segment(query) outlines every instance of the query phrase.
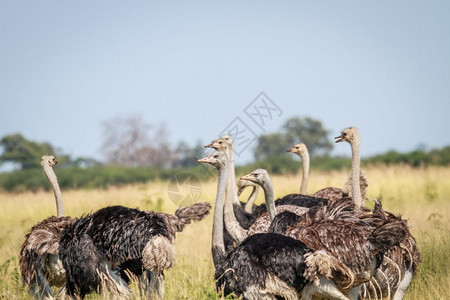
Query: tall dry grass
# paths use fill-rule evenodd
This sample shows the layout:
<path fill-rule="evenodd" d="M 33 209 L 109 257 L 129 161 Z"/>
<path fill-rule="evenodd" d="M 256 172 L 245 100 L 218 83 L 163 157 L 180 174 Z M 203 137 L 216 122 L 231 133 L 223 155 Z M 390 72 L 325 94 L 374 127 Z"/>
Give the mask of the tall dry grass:
<path fill-rule="evenodd" d="M 449 232 L 450 194 L 450 167 L 444 168 L 432 167 L 425 169 L 416 169 L 405 166 L 401 167 L 382 167 L 365 169 L 369 183 L 368 195 L 370 199 L 381 198 L 385 209 L 402 214 L 404 218 L 408 219 L 420 247 L 423 262 L 405 299 L 447 299 L 450 294 L 450 236 Z M 33 224 L 55 213 L 53 193 L 40 191 L 36 193 L 26 192 L 18 194 L 0 193 L 0 299 L 31 299 L 26 290 L 21 286 L 17 263 L 18 252 L 25 234 Z M 216 299 L 213 277 L 214 270 L 210 252 L 212 215 L 201 222 L 188 226 L 184 232 L 178 235 L 175 244 L 177 252 L 177 261 L 175 267 L 166 272 L 166 299 Z M 168 182 L 151 182 L 144 185 L 132 185 L 119 188 L 112 187 L 105 190 L 63 190 L 66 215 L 79 216 L 105 206 L 118 204 L 133 207 L 157 210 L 172 213 L 177 207 L 169 199 L 167 191 Z M 308 189 L 310 193 L 327 186 L 341 186 L 348 172 L 316 172 L 311 173 Z M 273 176 L 273 180 L 276 196 L 280 196 L 298 191 L 300 180 L 299 176 Z M 201 201 L 213 202 L 215 195 L 216 181 L 201 182 L 202 188 Z M 259 195 L 258 203 L 262 203 L 264 195 Z M 92 295 L 88 299 L 100 299 L 100 296 Z M 368 206 L 374 205 L 369 201 Z M 247 197 L 247 192 L 242 197 Z"/>

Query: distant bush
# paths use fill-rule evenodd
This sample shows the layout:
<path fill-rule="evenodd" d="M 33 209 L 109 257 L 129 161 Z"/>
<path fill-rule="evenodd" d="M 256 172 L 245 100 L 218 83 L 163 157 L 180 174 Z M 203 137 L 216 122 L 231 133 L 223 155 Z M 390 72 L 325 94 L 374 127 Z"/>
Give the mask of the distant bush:
<path fill-rule="evenodd" d="M 448 146 L 441 149 L 437 149 L 433 150 L 430 151 L 429 154 L 431 156 L 431 160 L 432 164 L 441 165 L 450 165 L 450 146 Z"/>
<path fill-rule="evenodd" d="M 450 145 L 441 149 L 435 149 L 428 152 L 420 150 L 416 150 L 411 152 L 405 153 L 401 153 L 394 151 L 390 151 L 384 154 L 376 155 L 364 160 L 366 162 L 372 164 L 380 163 L 388 165 L 397 164 L 406 164 L 415 167 L 433 165 L 438 165 L 442 166 L 450 164 Z"/>
<path fill-rule="evenodd" d="M 347 157 L 337 157 L 325 156 L 322 156 L 318 157 L 314 157 L 311 161 L 311 168 L 315 169 L 324 170 L 340 170 L 344 168 L 350 168 L 351 166 L 351 159 Z"/>
<path fill-rule="evenodd" d="M 143 167 L 98 166 L 89 168 L 69 167 L 63 168 L 55 167 L 55 171 L 61 189 L 72 189 L 85 188 L 90 189 L 101 188 L 105 188 L 109 186 L 117 186 L 134 183 L 143 183 L 154 180 L 168 180 L 175 175 L 180 172 L 193 174 L 191 180 L 204 180 L 218 173 L 214 168 L 206 166 L 198 166 L 194 168 L 183 169 L 179 168 L 166 169 Z M 10 192 L 16 192 L 28 190 L 35 191 L 40 189 L 49 190 L 51 187 L 42 169 L 29 169 L 27 170 L 17 170 L 12 172 L 0 174 L 0 188 Z"/>
<path fill-rule="evenodd" d="M 0 174 L 0 187 L 5 190 L 10 191 L 15 191 L 20 192 L 28 190 L 37 190 L 48 184 L 47 178 L 45 176 L 43 171 L 39 169 L 27 169 L 23 170 L 19 170 L 7 173 Z"/>

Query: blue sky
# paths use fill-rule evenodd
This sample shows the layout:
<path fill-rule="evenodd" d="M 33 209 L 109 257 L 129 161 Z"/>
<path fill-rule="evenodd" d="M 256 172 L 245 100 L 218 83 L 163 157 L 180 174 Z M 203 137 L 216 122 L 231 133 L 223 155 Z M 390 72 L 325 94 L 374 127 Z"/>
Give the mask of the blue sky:
<path fill-rule="evenodd" d="M 208 142 L 219 134 L 238 117 L 257 135 L 278 130 L 286 119 L 293 116 L 308 116 L 320 120 L 331 132 L 330 137 L 338 135 L 341 129 L 352 125 L 359 128 L 362 140 L 362 155 L 366 156 L 392 149 L 409 152 L 421 144 L 431 148 L 450 145 L 450 1 L 436 1 L 136 1 L 0 1 L 0 136 L 18 132 L 29 139 L 49 142 L 75 157 L 82 156 L 101 158 L 101 122 L 118 116 L 141 115 L 146 123 L 165 122 L 169 129 L 169 140 L 174 143 L 184 140 L 192 144 L 198 140 Z M 264 92 L 279 108 L 279 112 L 260 129 L 245 113 L 245 109 L 260 93 Z M 252 157 L 250 146 L 236 161 L 242 163 Z M 349 147 L 337 145 L 334 152 L 338 154 L 350 154 Z"/>

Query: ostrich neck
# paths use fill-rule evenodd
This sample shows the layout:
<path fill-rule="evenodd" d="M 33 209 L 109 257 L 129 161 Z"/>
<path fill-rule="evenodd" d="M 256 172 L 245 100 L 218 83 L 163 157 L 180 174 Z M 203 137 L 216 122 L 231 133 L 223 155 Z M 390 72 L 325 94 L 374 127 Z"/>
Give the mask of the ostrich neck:
<path fill-rule="evenodd" d="M 264 191 L 265 197 L 266 206 L 269 213 L 270 219 L 273 220 L 276 214 L 275 204 L 274 199 L 273 186 L 271 180 L 267 177 L 262 187 Z"/>
<path fill-rule="evenodd" d="M 237 193 L 235 181 L 235 163 L 234 159 L 235 155 L 234 150 L 234 146 L 230 145 L 227 149 L 228 162 L 228 166 L 229 170 L 228 175 L 232 180 L 232 184 L 233 190 L 232 189 L 233 195 L 233 199 L 232 197 L 233 203 L 240 204 L 240 202 Z"/>
<path fill-rule="evenodd" d="M 245 206 L 245 210 L 246 212 L 251 214 L 253 211 L 253 207 L 256 200 L 259 192 L 259 188 L 258 186 L 254 186 L 252 191 L 249 197 Z"/>
<path fill-rule="evenodd" d="M 235 179 L 228 175 L 226 187 L 225 192 L 225 200 L 224 217 L 225 225 L 226 229 L 236 243 L 240 244 L 248 235 L 247 230 L 243 229 L 240 225 L 235 216 L 234 211 L 234 207 L 233 200 L 236 195 L 237 198 L 237 194 L 235 188 Z M 240 204 L 235 206 L 238 209 L 242 209 Z"/>
<path fill-rule="evenodd" d="M 304 153 L 301 157 L 302 157 L 302 164 L 303 168 L 302 173 L 302 178 L 300 190 L 300 194 L 305 194 L 306 196 L 308 180 L 310 164 L 310 160 L 309 155 L 308 153 Z"/>
<path fill-rule="evenodd" d="M 355 140 L 351 143 L 352 155 L 352 198 L 358 210 L 362 205 L 362 200 L 360 188 L 360 144 L 359 137 L 358 137 L 354 139 Z"/>
<path fill-rule="evenodd" d="M 219 176 L 218 183 L 217 192 L 214 211 L 212 231 L 212 249 L 213 261 L 216 269 L 218 266 L 225 256 L 225 248 L 223 234 L 223 229 L 224 199 L 225 189 L 227 182 L 227 175 L 228 171 L 226 167 L 218 168 Z"/>
<path fill-rule="evenodd" d="M 62 197 L 59 185 L 55 174 L 52 167 L 48 165 L 44 165 L 43 167 L 46 175 L 48 179 L 52 186 L 55 197 L 56 204 L 57 210 L 57 216 L 60 217 L 64 216 L 64 211 L 63 206 Z"/>

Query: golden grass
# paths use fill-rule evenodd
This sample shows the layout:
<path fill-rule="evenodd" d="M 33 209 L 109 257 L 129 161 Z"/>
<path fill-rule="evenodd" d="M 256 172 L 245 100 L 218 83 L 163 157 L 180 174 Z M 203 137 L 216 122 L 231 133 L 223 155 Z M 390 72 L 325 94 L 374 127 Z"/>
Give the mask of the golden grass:
<path fill-rule="evenodd" d="M 450 226 L 448 218 L 450 211 L 450 167 L 444 168 L 435 167 L 416 169 L 405 166 L 399 167 L 382 167 L 365 169 L 369 183 L 368 195 L 370 199 L 381 198 L 385 209 L 401 214 L 408 219 L 421 250 L 423 262 L 405 299 L 446 299 L 450 293 L 450 274 L 449 270 L 450 256 Z M 17 256 L 25 234 L 33 224 L 55 213 L 54 197 L 51 192 L 40 191 L 35 193 L 27 192 L 18 194 L 0 193 L 1 212 L 0 217 L 0 298 L 11 299 L 32 299 L 21 285 L 17 265 Z M 166 299 L 216 299 L 213 277 L 214 270 L 210 251 L 212 214 L 201 222 L 188 226 L 184 232 L 178 235 L 175 243 L 177 254 L 177 262 L 174 268 L 166 272 Z M 79 216 L 105 206 L 118 204 L 127 206 L 158 210 L 171 213 L 177 208 L 169 199 L 167 192 L 168 182 L 158 182 L 120 187 L 113 187 L 103 190 L 63 190 L 66 215 Z M 317 172 L 311 172 L 308 189 L 310 193 L 327 186 L 341 186 L 348 173 L 344 171 L 334 172 Z M 273 176 L 272 180 L 275 188 L 275 195 L 279 196 L 299 191 L 300 175 L 295 176 Z M 202 193 L 200 201 L 214 202 L 216 182 L 212 181 L 202 183 Z M 262 203 L 263 197 L 261 192 L 257 202 Z M 100 299 L 100 296 L 92 295 L 89 299 Z M 248 190 L 242 197 L 243 199 L 248 195 Z"/>

